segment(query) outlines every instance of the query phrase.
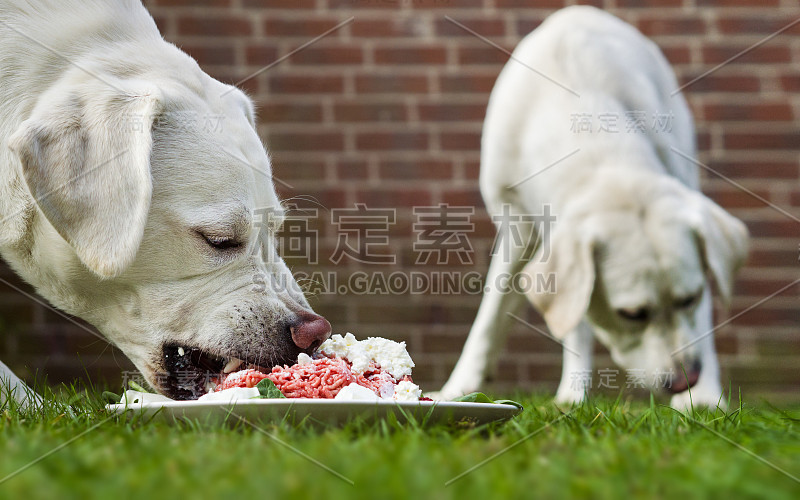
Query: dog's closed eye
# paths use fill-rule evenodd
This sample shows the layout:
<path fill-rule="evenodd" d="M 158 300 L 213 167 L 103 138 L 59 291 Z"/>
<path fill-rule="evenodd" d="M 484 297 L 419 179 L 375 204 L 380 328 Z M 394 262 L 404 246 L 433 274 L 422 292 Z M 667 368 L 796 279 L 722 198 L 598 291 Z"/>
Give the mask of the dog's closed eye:
<path fill-rule="evenodd" d="M 635 322 L 644 322 L 648 320 L 650 316 L 650 310 L 645 307 L 641 307 L 637 308 L 625 308 L 617 309 L 616 312 L 619 316 L 627 320 Z"/>
<path fill-rule="evenodd" d="M 690 296 L 678 299 L 674 302 L 674 306 L 679 309 L 685 309 L 690 307 L 694 305 L 698 300 L 700 295 L 696 294 Z"/>
<path fill-rule="evenodd" d="M 242 243 L 234 238 L 221 236 L 209 235 L 202 233 L 198 233 L 205 241 L 210 246 L 216 250 L 223 251 L 230 250 L 234 250 L 242 247 Z"/>

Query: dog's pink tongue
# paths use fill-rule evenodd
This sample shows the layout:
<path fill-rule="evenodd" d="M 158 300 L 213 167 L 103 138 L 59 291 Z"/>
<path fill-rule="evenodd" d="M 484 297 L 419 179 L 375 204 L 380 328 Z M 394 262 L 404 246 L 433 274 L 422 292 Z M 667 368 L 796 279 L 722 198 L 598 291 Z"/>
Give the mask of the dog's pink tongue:
<path fill-rule="evenodd" d="M 214 390 L 217 391 L 238 387 L 242 387 L 249 388 L 254 387 L 262 380 L 267 377 L 267 375 L 255 369 L 250 368 L 228 374 L 224 379 Z"/>
<path fill-rule="evenodd" d="M 685 375 L 681 372 L 677 377 L 673 378 L 671 386 L 668 387 L 669 391 L 676 393 L 684 392 L 691 387 L 694 387 L 697 382 L 699 378 L 699 371 L 690 371 Z"/>

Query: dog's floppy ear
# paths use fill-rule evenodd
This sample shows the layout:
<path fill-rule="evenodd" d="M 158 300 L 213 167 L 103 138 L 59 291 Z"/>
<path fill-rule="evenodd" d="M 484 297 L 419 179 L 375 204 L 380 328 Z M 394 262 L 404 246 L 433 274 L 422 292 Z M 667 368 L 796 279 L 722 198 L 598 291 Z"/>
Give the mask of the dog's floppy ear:
<path fill-rule="evenodd" d="M 730 303 L 735 275 L 746 259 L 748 252 L 748 231 L 744 223 L 729 214 L 717 204 L 702 194 L 696 193 L 693 197 L 693 209 L 690 215 L 690 225 L 696 236 L 699 248 L 705 267 L 709 270 L 715 281 L 721 297 L 726 305 Z"/>
<path fill-rule="evenodd" d="M 552 275 L 556 286 L 555 293 L 551 291 L 539 292 L 535 289 L 528 291 L 528 298 L 543 316 L 551 332 L 558 338 L 563 338 L 579 324 L 588 309 L 595 282 L 594 236 L 588 232 L 580 231 L 577 227 L 561 224 L 553 232 L 549 241 L 545 240 L 522 272 L 528 274 L 531 279 L 529 283 L 537 283 L 536 277 L 540 275 L 539 281 L 548 280 Z"/>
<path fill-rule="evenodd" d="M 20 160 L 24 179 L 40 210 L 56 230 L 74 249 L 77 255 L 86 267 L 102 278 L 118 276 L 133 260 L 140 245 L 151 201 L 152 187 L 150 160 L 152 141 L 152 123 L 160 102 L 154 90 L 128 92 L 132 82 L 102 82 L 85 78 L 81 83 L 58 85 L 40 98 L 31 115 L 10 138 L 9 144 Z"/>

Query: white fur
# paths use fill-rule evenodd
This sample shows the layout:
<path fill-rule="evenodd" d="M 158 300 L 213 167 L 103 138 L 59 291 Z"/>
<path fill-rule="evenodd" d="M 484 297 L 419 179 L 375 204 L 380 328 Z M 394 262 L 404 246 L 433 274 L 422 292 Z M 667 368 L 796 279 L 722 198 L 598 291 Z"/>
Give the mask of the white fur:
<path fill-rule="evenodd" d="M 658 370 L 676 370 L 700 360 L 704 366 L 692 394 L 693 404 L 716 406 L 722 393 L 712 335 L 671 356 L 672 352 L 711 330 L 711 300 L 705 273 L 712 275 L 724 299 L 729 299 L 735 272 L 746 256 L 747 234 L 745 226 L 698 192 L 697 166 L 670 149 L 695 157 L 693 118 L 682 95 L 669 96 L 678 86 L 670 67 L 656 46 L 633 28 L 609 14 L 590 7 L 570 7 L 555 14 L 519 43 L 492 91 L 483 132 L 480 186 L 489 214 L 500 214 L 505 203 L 517 214 L 542 214 L 546 204 L 557 218 L 554 229 L 529 240 L 542 242 L 533 249 L 514 248 L 509 262 L 499 253 L 493 257 L 487 278 L 488 287 L 460 359 L 439 397 L 447 398 L 478 389 L 490 373 L 502 336 L 511 324 L 507 313 L 518 309 L 519 295 L 501 292 L 494 284 L 501 274 L 555 275 L 557 293 L 528 293 L 528 298 L 544 317 L 552 333 L 565 342 L 563 374 L 556 398 L 560 403 L 582 401 L 586 393 L 571 380 L 571 373 L 592 368 L 592 341 L 595 337 L 609 349 L 614 361 L 625 369 L 646 369 L 648 382 Z M 635 324 L 618 316 L 617 309 L 633 309 L 646 304 L 653 313 L 647 324 Z M 626 132 L 625 112 L 646 111 L 648 125 L 643 133 Z M 599 114 L 617 112 L 619 133 L 599 132 Z M 588 113 L 595 119 L 592 132 L 571 130 L 573 114 Z M 673 113 L 672 129 L 652 127 L 653 113 Z M 691 306 L 680 308 L 674 302 L 693 293 L 699 297 Z M 683 408 L 688 400 L 687 391 L 674 396 L 673 405 Z M 530 70 L 535 70 L 575 92 L 579 97 Z M 547 167 L 574 150 L 580 151 L 544 171 Z M 527 250 L 536 250 L 529 264 L 522 258 Z M 523 235 L 539 228 L 522 227 Z M 528 181 L 516 184 L 542 170 Z"/>
<path fill-rule="evenodd" d="M 157 389 L 163 343 L 183 343 L 220 355 L 275 360 L 296 356 L 286 325 L 311 310 L 284 263 L 275 256 L 274 229 L 258 232 L 251 223 L 253 210 L 272 207 L 281 218 L 280 205 L 270 178 L 270 162 L 255 130 L 253 105 L 243 93 L 206 75 L 190 57 L 162 39 L 150 15 L 137 0 L 10 0 L 0 7 L 0 255 L 51 304 L 92 324 L 124 351 Z M 223 253 L 213 250 L 197 232 L 213 236 L 237 235 L 244 245 L 241 250 Z M 281 285 L 254 292 L 254 278 Z M 265 261 L 251 250 L 258 249 L 270 258 Z M 2 365 L 2 377 L 14 376 Z"/>

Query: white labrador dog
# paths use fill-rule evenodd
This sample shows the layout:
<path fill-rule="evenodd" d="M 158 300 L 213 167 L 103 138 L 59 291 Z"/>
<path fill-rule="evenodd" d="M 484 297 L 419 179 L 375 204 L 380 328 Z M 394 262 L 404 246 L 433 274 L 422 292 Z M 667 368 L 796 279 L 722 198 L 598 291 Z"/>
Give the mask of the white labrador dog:
<path fill-rule="evenodd" d="M 493 367 L 494 357 L 513 319 L 508 316 L 522 306 L 522 294 L 507 293 L 499 287 L 503 277 L 521 273 L 544 284 L 552 275 L 556 286 L 555 294 L 532 290 L 526 296 L 543 316 L 552 334 L 563 341 L 563 374 L 555 400 L 564 403 L 580 402 L 585 396 L 592 367 L 593 337 L 607 347 L 616 363 L 651 386 L 663 386 L 675 393 L 670 404 L 680 409 L 692 404 L 716 406 L 722 393 L 712 331 L 712 300 L 706 276 L 711 275 L 723 299 L 729 300 L 734 276 L 747 254 L 747 227 L 700 193 L 692 117 L 678 86 L 673 72 L 657 47 L 632 27 L 613 16 L 591 7 L 571 7 L 555 13 L 520 43 L 500 75 L 491 94 L 483 131 L 480 188 L 489 213 L 544 214 L 546 205 L 557 219 L 551 232 L 535 222 L 514 227 L 528 244 L 514 245 L 492 256 L 486 291 L 459 362 L 438 397 L 450 397 L 478 389 Z M 615 381 L 626 384 L 625 371 Z"/>
<path fill-rule="evenodd" d="M 87 320 L 124 352 L 157 390 L 176 399 L 196 398 L 205 391 L 206 375 L 244 363 L 270 366 L 295 360 L 300 352 L 312 350 L 331 334 L 329 322 L 314 314 L 276 250 L 275 231 L 283 215 L 271 178 L 271 164 L 256 132 L 253 104 L 243 93 L 206 75 L 192 58 L 162 39 L 151 17 L 138 0 L 4 0 L 0 7 L 0 253 L 16 272 L 57 308 Z M 0 374 L 24 400 L 24 384 L 0 363 Z M 259 210 L 272 215 L 267 224 L 259 224 L 252 215 Z"/>

